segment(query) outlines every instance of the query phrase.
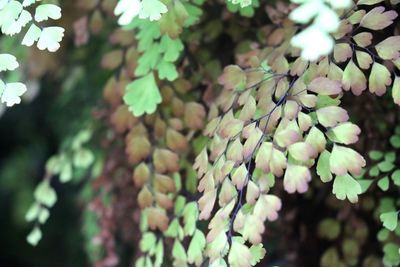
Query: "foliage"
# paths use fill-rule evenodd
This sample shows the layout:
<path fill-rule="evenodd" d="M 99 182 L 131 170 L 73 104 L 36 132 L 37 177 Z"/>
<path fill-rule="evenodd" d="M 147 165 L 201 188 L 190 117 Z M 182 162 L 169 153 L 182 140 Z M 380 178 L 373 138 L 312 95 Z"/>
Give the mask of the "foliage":
<path fill-rule="evenodd" d="M 1 33 L 5 35 L 12 36 L 20 33 L 23 29 L 29 25 L 29 28 L 26 32 L 21 43 L 22 45 L 31 46 L 37 41 L 37 48 L 41 50 L 47 50 L 51 52 L 55 52 L 59 49 L 61 41 L 64 35 L 64 28 L 56 26 L 48 26 L 40 28 L 40 23 L 49 19 L 57 20 L 61 18 L 61 8 L 56 5 L 43 3 L 36 6 L 35 0 L 25 0 L 21 3 L 18 1 L 13 0 L 11 1 L 0 1 L 0 21 Z M 26 84 L 19 82 L 5 82 L 0 78 L 0 90 L 1 102 L 10 107 L 21 102 L 21 97 L 27 90 Z M 19 67 L 16 57 L 10 54 L 0 54 L 0 72 L 5 71 L 12 71 Z M 28 9 L 33 9 L 35 5 L 34 13 Z"/>
<path fill-rule="evenodd" d="M 397 188 L 400 184 L 397 151 L 400 146 L 400 130 L 397 112 L 400 104 L 398 14 L 396 1 L 362 0 L 357 2 L 316 0 L 269 3 L 255 0 L 206 1 L 202 0 L 101 0 L 81 2 L 84 16 L 74 24 L 75 44 L 85 47 L 101 37 L 107 48 L 96 51 L 101 65 L 110 74 L 103 90 L 103 100 L 96 104 L 87 124 L 75 135 L 63 140 L 59 153 L 48 160 L 44 177 L 33 193 L 34 201 L 26 215 L 26 220 L 35 224 L 26 239 L 35 246 L 42 237 L 41 225 L 49 219 L 50 209 L 57 203 L 57 193 L 51 185 L 56 177 L 63 183 L 76 180 L 82 183 L 83 201 L 87 204 L 83 229 L 90 257 L 95 266 L 118 266 L 123 256 L 118 253 L 120 246 L 133 243 L 135 266 L 255 266 L 270 258 L 268 246 L 273 243 L 274 226 L 282 232 L 297 224 L 294 217 L 303 225 L 304 202 L 308 211 L 313 204 L 323 208 L 311 219 L 313 228 L 304 238 L 317 236 L 327 244 L 317 254 L 321 266 L 398 266 L 400 262 Z M 0 1 L 0 26 L 3 34 L 12 35 L 31 23 L 21 44 L 55 52 L 65 31 L 60 27 L 37 27 L 38 22 L 61 19 L 61 11 L 57 5 L 44 1 L 35 7 L 34 17 L 28 10 L 36 1 Z M 380 96 L 392 117 L 390 121 L 370 122 L 363 115 L 370 106 L 359 102 L 372 95 Z M 8 106 L 20 103 L 27 86 L 22 83 L 0 81 L 1 101 Z M 12 54 L 0 54 L 0 71 L 13 71 L 20 65 Z M 286 257 L 289 264 L 302 266 L 300 248 L 294 257 Z M 71 65 L 80 65 L 79 60 L 72 59 Z M 384 133 L 373 135 L 380 126 Z M 303 242 L 297 236 L 296 244 Z"/>

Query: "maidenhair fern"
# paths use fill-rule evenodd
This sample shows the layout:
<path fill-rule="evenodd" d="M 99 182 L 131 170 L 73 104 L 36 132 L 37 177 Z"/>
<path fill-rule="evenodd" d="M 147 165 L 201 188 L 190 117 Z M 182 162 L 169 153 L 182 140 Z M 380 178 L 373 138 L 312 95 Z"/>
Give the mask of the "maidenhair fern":
<path fill-rule="evenodd" d="M 158 0 L 150 1 L 119 1 L 115 9 L 115 14 L 120 15 L 119 23 L 123 25 L 127 25 L 126 30 L 137 31 L 136 37 L 138 42 L 137 50 L 140 54 L 135 71 L 135 80 L 128 84 L 124 99 L 125 103 L 129 106 L 129 110 L 136 116 L 153 113 L 156 109 L 157 105 L 161 102 L 161 96 L 159 90 L 155 81 L 157 72 L 159 79 L 164 80 L 173 81 L 178 78 L 178 73 L 174 63 L 179 59 L 180 54 L 184 47 L 182 42 L 179 37 L 185 27 L 193 25 L 201 14 L 201 10 L 195 5 L 178 0 L 168 1 L 164 4 Z M 142 90 L 145 86 L 149 90 Z M 196 1 L 201 4 L 203 1 Z"/>
<path fill-rule="evenodd" d="M 132 256 L 137 267 L 162 266 L 181 266 L 244 267 L 257 266 L 269 256 L 270 232 L 284 222 L 285 231 L 303 218 L 299 214 L 313 205 L 324 208 L 312 218 L 312 227 L 303 222 L 298 232 L 325 240 L 319 260 L 321 266 L 378 266 L 382 261 L 385 266 L 400 265 L 398 212 L 400 206 L 395 196 L 400 182 L 396 150 L 400 147 L 400 132 L 398 126 L 387 142 L 366 135 L 362 119 L 364 104 L 354 104 L 359 99 L 389 95 L 389 106 L 393 111 L 400 103 L 400 53 L 396 1 L 384 2 L 380 0 L 340 1 L 314 0 L 270 3 L 254 0 L 205 1 L 201 0 L 102 0 L 84 2 L 85 15 L 74 24 L 76 45 L 93 44 L 89 35 L 108 44 L 93 53 L 100 58 L 96 63 L 106 70 L 108 79 L 103 88 L 103 100 L 94 110 L 91 124 L 63 143 L 59 153 L 48 160 L 45 176 L 34 192 L 35 200 L 25 218 L 35 226 L 26 239 L 35 246 L 42 236 L 41 229 L 57 200 L 57 194 L 51 185 L 56 176 L 63 184 L 94 168 L 99 169 L 89 176 L 99 176 L 93 183 L 85 182 L 90 194 L 86 200 L 90 218 L 85 218 L 85 225 L 98 223 L 96 234 L 86 229 L 85 236 L 88 243 L 94 239 L 101 248 L 90 259 L 99 266 L 118 266 L 118 238 L 128 224 L 134 235 L 124 238 L 134 245 Z M 45 20 L 61 18 L 61 9 L 48 1 L 0 1 L 0 24 L 3 35 L 14 35 L 26 27 L 21 44 L 52 52 L 59 48 L 64 31 L 61 27 L 39 25 Z M 26 88 L 25 84 L 0 80 L 1 101 L 9 106 L 19 103 Z M 382 260 L 375 253 L 363 252 L 369 232 L 368 223 L 383 224 L 376 237 L 383 252 Z M 20 66 L 16 56 L 0 53 L 0 73 L 10 73 Z M 368 155 L 364 155 L 369 138 L 380 143 Z M 104 159 L 96 153 L 96 145 L 103 151 Z M 83 46 L 81 53 L 89 53 Z M 354 113 L 353 106 L 360 108 Z"/>
<path fill-rule="evenodd" d="M 21 44 L 27 46 L 31 46 L 37 41 L 37 48 L 41 50 L 47 50 L 51 52 L 55 52 L 59 49 L 61 41 L 64 35 L 64 29 L 57 26 L 48 26 L 42 27 L 39 23 L 49 19 L 56 20 L 61 19 L 61 9 L 57 5 L 44 3 L 36 5 L 34 0 L 24 0 L 22 3 L 15 0 L 2 0 L 0 3 L 0 21 L 1 33 L 5 35 L 12 36 L 21 32 L 25 28 L 29 28 L 25 33 L 23 38 Z M 5 103 L 9 107 L 21 102 L 21 97 L 27 90 L 26 84 L 19 82 L 7 82 L 0 79 L 0 87 L 1 103 Z M 19 67 L 16 57 L 10 54 L 0 54 L 0 71 L 12 71 Z"/>
<path fill-rule="evenodd" d="M 92 133 L 90 129 L 85 129 L 80 132 L 65 144 L 65 148 L 58 154 L 53 156 L 47 161 L 44 179 L 40 183 L 36 188 L 34 194 L 34 201 L 27 212 L 25 218 L 27 222 L 34 222 L 34 227 L 27 237 L 28 242 L 33 245 L 37 245 L 42 237 L 40 226 L 46 223 L 50 215 L 50 210 L 57 202 L 57 192 L 52 188 L 51 183 L 54 177 L 58 177 L 61 183 L 66 183 L 77 177 L 80 170 L 87 170 L 94 165 L 95 159 L 93 152 L 86 145 L 90 140 Z"/>
<path fill-rule="evenodd" d="M 64 35 L 64 28 L 56 26 L 42 26 L 41 23 L 50 19 L 57 20 L 61 18 L 61 8 L 54 4 L 46 3 L 42 3 L 36 4 L 36 0 L 24 0 L 22 3 L 14 0 L 2 0 L 0 3 L 0 21 L 1 33 L 7 36 L 13 36 L 20 33 L 25 29 L 21 44 L 27 46 L 31 46 L 36 42 L 37 49 L 53 52 L 57 51 L 60 47 L 60 43 Z M 57 199 L 56 193 L 50 186 L 48 177 L 39 184 L 35 191 L 35 202 L 29 210 L 26 217 L 27 221 L 36 221 L 36 225 L 27 238 L 28 242 L 32 244 L 37 244 L 42 235 L 38 225 L 46 222 L 49 216 L 48 208 L 52 207 L 55 203 Z M 0 90 L 1 102 L 10 107 L 21 102 L 21 97 L 27 90 L 27 86 L 21 82 L 8 82 L 7 79 L 10 75 L 0 77 Z M 20 67 L 16 57 L 10 54 L 0 54 L 0 72 L 13 71 Z M 54 163 L 54 159 L 49 161 L 49 166 Z"/>

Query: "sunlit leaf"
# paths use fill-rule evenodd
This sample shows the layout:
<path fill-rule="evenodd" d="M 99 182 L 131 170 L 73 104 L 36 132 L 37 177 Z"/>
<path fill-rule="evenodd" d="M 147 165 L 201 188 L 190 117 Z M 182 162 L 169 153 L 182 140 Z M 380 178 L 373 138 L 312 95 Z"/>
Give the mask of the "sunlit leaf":
<path fill-rule="evenodd" d="M 34 24 L 32 24 L 25 35 L 22 41 L 22 44 L 27 46 L 31 46 L 35 43 L 34 42 L 38 41 L 41 35 L 41 31 L 42 32 L 40 28 Z"/>
<path fill-rule="evenodd" d="M 139 13 L 142 7 L 141 1 L 139 0 L 119 0 L 115 8 L 114 13 L 116 16 L 120 16 L 117 22 L 121 25 L 126 25 L 130 23 Z"/>
<path fill-rule="evenodd" d="M 7 104 L 5 105 L 9 107 L 10 107 L 16 104 L 22 103 L 21 102 L 21 97 L 27 90 L 26 85 L 22 83 L 10 83 L 4 84 L 4 83 L 0 78 L 0 87 L 1 103 Z"/>
<path fill-rule="evenodd" d="M 64 29 L 60 27 L 53 26 L 51 27 L 47 27 L 43 28 L 38 41 L 37 46 L 40 50 L 44 50 L 46 49 L 50 51 L 50 52 L 54 52 L 58 50 L 60 47 L 60 43 L 64 35 Z"/>
<path fill-rule="evenodd" d="M 8 54 L 0 54 L 0 72 L 4 71 L 9 70 L 11 71 L 17 69 L 19 65 L 17 61 L 15 56 Z"/>
<path fill-rule="evenodd" d="M 166 5 L 162 2 L 158 0 L 144 0 L 146 1 L 142 1 L 142 5 L 141 9 L 139 13 L 139 18 L 144 19 L 150 19 L 151 21 L 158 20 L 161 18 L 162 14 L 166 13 L 168 10 Z"/>
<path fill-rule="evenodd" d="M 54 20 L 57 20 L 61 18 L 61 8 L 53 4 L 40 4 L 36 9 L 35 13 L 35 17 L 34 17 L 37 22 L 39 22 L 47 20 L 50 18 Z"/>

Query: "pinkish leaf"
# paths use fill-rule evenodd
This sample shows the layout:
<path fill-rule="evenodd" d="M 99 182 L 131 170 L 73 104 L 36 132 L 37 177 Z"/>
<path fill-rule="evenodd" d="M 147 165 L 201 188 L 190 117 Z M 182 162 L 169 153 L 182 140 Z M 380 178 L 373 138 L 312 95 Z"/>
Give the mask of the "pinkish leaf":
<path fill-rule="evenodd" d="M 239 67 L 236 65 L 229 65 L 224 68 L 223 74 L 219 77 L 218 82 L 220 84 L 224 86 L 224 89 L 229 90 L 242 90 L 245 88 L 246 84 L 246 75 L 244 71 Z"/>
<path fill-rule="evenodd" d="M 231 182 L 230 179 L 225 179 L 223 183 L 222 184 L 220 192 L 218 197 L 219 201 L 219 205 L 220 207 L 224 207 L 232 200 L 236 198 L 237 194 L 237 192 L 234 186 Z"/>
<path fill-rule="evenodd" d="M 243 188 L 247 180 L 248 175 L 248 171 L 246 166 L 245 163 L 242 163 L 234 172 L 231 179 L 232 179 L 233 184 L 237 187 L 238 190 L 244 189 Z"/>
<path fill-rule="evenodd" d="M 362 32 L 353 36 L 353 40 L 355 41 L 357 45 L 361 47 L 365 47 L 369 46 L 372 42 L 373 35 L 371 33 L 367 32 Z"/>
<path fill-rule="evenodd" d="M 247 99 L 245 104 L 242 109 L 240 113 L 239 119 L 243 121 L 248 121 L 252 119 L 256 111 L 256 102 L 253 96 L 250 95 Z"/>
<path fill-rule="evenodd" d="M 375 48 L 378 54 L 382 59 L 389 60 L 394 60 L 399 58 L 400 56 L 400 36 L 391 36 L 381 42 L 375 46 Z"/>
<path fill-rule="evenodd" d="M 243 155 L 244 159 L 248 159 L 254 152 L 256 148 L 260 141 L 263 134 L 259 128 L 254 128 L 251 132 L 249 136 L 249 137 L 244 144 L 243 151 Z"/>
<path fill-rule="evenodd" d="M 292 129 L 283 129 L 285 130 L 277 131 L 274 136 L 274 140 L 278 146 L 283 147 L 283 148 L 288 146 L 300 140 L 301 138 L 300 134 L 296 131 Z"/>
<path fill-rule="evenodd" d="M 306 114 L 302 112 L 301 111 L 298 115 L 298 122 L 300 130 L 303 131 L 303 132 L 308 130 L 312 125 L 312 120 L 310 116 L 311 115 Z"/>
<path fill-rule="evenodd" d="M 327 106 L 329 107 L 324 107 L 317 110 L 316 112 L 319 123 L 325 127 L 332 127 L 338 124 L 338 123 L 348 121 L 349 117 L 346 110 L 340 107 L 336 106 Z"/>
<path fill-rule="evenodd" d="M 250 179 L 247 185 L 246 194 L 246 202 L 252 205 L 256 203 L 256 199 L 258 198 L 260 194 L 260 190 L 259 187 L 252 181 Z"/>
<path fill-rule="evenodd" d="M 214 135 L 214 137 L 211 142 L 210 147 L 210 151 L 209 160 L 214 161 L 220 157 L 225 151 L 228 143 L 230 141 L 227 139 L 223 139 L 219 136 L 218 135 Z"/>
<path fill-rule="evenodd" d="M 308 182 L 311 181 L 311 174 L 308 168 L 304 166 L 294 165 L 288 164 L 287 169 L 285 173 L 284 180 L 284 186 L 285 190 L 289 193 L 293 193 L 297 191 L 297 192 L 302 193 L 306 192 L 308 189 Z"/>
<path fill-rule="evenodd" d="M 259 218 L 263 221 L 267 219 L 270 221 L 274 221 L 278 218 L 278 214 L 277 212 L 281 209 L 282 205 L 281 201 L 277 196 L 268 194 L 261 194 L 254 207 L 254 209 L 253 214 Z"/>
<path fill-rule="evenodd" d="M 311 144 L 304 142 L 300 142 L 292 144 L 288 147 L 288 151 L 291 157 L 292 156 L 295 160 L 302 161 L 306 161 L 310 159 L 315 158 L 317 155 L 317 151 Z"/>
<path fill-rule="evenodd" d="M 292 120 L 296 118 L 301 108 L 299 106 L 296 101 L 292 100 L 287 100 L 285 105 L 284 106 L 284 115 L 288 120 Z"/>
<path fill-rule="evenodd" d="M 371 64 L 373 63 L 373 59 L 372 58 L 368 53 L 361 51 L 356 51 L 356 54 L 357 62 L 360 68 L 365 69 L 369 69 Z"/>
<path fill-rule="evenodd" d="M 243 160 L 243 146 L 240 140 L 240 138 L 236 138 L 235 141 L 230 144 L 227 150 L 226 155 L 227 159 L 230 160 L 234 161 L 236 163 L 241 163 Z"/>
<path fill-rule="evenodd" d="M 374 93 L 379 96 L 383 95 L 386 91 L 386 87 L 390 85 L 392 83 L 391 76 L 391 75 L 387 68 L 383 65 L 376 62 L 374 62 L 371 71 L 369 78 L 369 92 Z"/>
<path fill-rule="evenodd" d="M 284 153 L 277 149 L 273 148 L 271 160 L 270 165 L 271 172 L 276 176 L 281 176 L 283 175 L 283 171 L 286 167 L 287 163 L 286 155 L 285 157 Z"/>
<path fill-rule="evenodd" d="M 350 122 L 346 122 L 338 125 L 330 129 L 326 134 L 329 138 L 332 141 L 338 143 L 346 144 L 347 145 L 352 144 L 358 141 L 358 136 L 361 132 L 360 128 L 356 125 Z"/>
<path fill-rule="evenodd" d="M 319 152 L 325 151 L 326 141 L 325 137 L 321 130 L 319 130 L 316 126 L 312 127 L 305 140 L 305 142 L 306 142 L 310 144 Z"/>
<path fill-rule="evenodd" d="M 184 121 L 187 126 L 191 129 L 195 130 L 199 130 L 203 129 L 205 121 L 206 113 L 204 106 L 198 103 L 194 102 L 190 102 L 185 104 Z"/>
<path fill-rule="evenodd" d="M 362 169 L 366 163 L 364 158 L 357 152 L 350 148 L 345 147 L 341 146 L 335 144 L 331 153 L 330 160 L 330 168 L 331 172 L 335 174 L 340 176 L 345 175 L 349 172 L 354 176 L 360 175 Z"/>
<path fill-rule="evenodd" d="M 361 23 L 360 22 L 366 13 L 366 11 L 361 9 L 362 10 L 358 10 L 353 13 L 348 19 L 349 22 L 354 25 L 355 24 Z"/>
<path fill-rule="evenodd" d="M 311 108 L 315 107 L 316 104 L 318 99 L 317 96 L 310 94 L 303 94 L 298 97 L 298 98 L 301 104 L 306 107 Z"/>
<path fill-rule="evenodd" d="M 360 23 L 360 26 L 373 30 L 381 30 L 392 24 L 394 19 L 398 16 L 396 12 L 394 10 L 386 11 L 385 13 L 385 9 L 384 6 L 378 6 L 369 11 L 362 19 Z"/>
<path fill-rule="evenodd" d="M 230 139 L 236 136 L 242 131 L 244 124 L 245 123 L 241 120 L 237 119 L 231 119 L 231 120 L 227 122 L 224 126 L 220 128 L 219 132 L 221 137 L 224 138 Z"/>
<path fill-rule="evenodd" d="M 194 170 L 197 170 L 197 174 L 199 178 L 203 176 L 206 172 L 208 168 L 208 156 L 206 147 L 205 147 L 200 154 L 196 157 L 195 162 L 193 166 Z"/>
<path fill-rule="evenodd" d="M 216 190 L 206 192 L 199 200 L 198 203 L 200 212 L 199 217 L 200 220 L 206 220 L 210 218 L 215 202 L 217 194 Z"/>
<path fill-rule="evenodd" d="M 207 171 L 200 181 L 198 185 L 197 190 L 200 192 L 206 192 L 214 190 L 215 186 L 215 183 L 212 169 L 211 169 Z"/>
<path fill-rule="evenodd" d="M 255 160 L 256 168 L 257 168 L 261 169 L 264 173 L 268 173 L 270 172 L 270 168 L 269 164 L 271 160 L 273 146 L 271 142 L 263 142 L 260 147 L 257 153 Z"/>
<path fill-rule="evenodd" d="M 350 60 L 347 65 L 343 73 L 342 84 L 343 82 L 343 89 L 345 90 L 349 90 L 351 89 L 354 95 L 360 95 L 367 87 L 367 81 L 365 76 L 363 72 L 354 64 L 353 60 Z"/>
<path fill-rule="evenodd" d="M 318 77 L 311 81 L 311 82 L 308 86 L 308 90 L 317 93 L 321 95 L 336 95 L 341 93 L 342 91 L 342 86 L 341 82 L 337 81 L 331 80 L 325 77 Z"/>
<path fill-rule="evenodd" d="M 348 43 L 339 43 L 334 46 L 334 48 L 333 55 L 335 60 L 337 63 L 344 62 L 353 55 L 353 51 Z"/>
<path fill-rule="evenodd" d="M 395 75 L 395 79 L 392 88 L 392 95 L 394 102 L 398 105 L 400 105 L 400 77 L 396 76 Z"/>

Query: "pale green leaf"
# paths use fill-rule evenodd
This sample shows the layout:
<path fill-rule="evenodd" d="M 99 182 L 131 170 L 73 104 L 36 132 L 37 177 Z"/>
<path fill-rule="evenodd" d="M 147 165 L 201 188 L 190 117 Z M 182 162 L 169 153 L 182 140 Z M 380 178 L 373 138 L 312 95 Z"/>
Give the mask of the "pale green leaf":
<path fill-rule="evenodd" d="M 252 245 L 250 248 L 250 252 L 252 256 L 251 263 L 252 266 L 256 266 L 264 257 L 266 253 L 266 250 L 264 249 L 262 244 L 257 244 L 259 245 Z"/>
<path fill-rule="evenodd" d="M 356 203 L 358 200 L 358 195 L 362 193 L 362 189 L 358 181 L 348 174 L 345 175 L 341 176 L 336 176 L 336 177 L 333 184 L 333 191 L 332 189 L 333 194 L 335 194 L 338 199 L 343 200 L 346 198 L 352 203 Z"/>
<path fill-rule="evenodd" d="M 42 238 L 42 234 L 41 230 L 37 227 L 35 227 L 30 233 L 27 237 L 27 242 L 33 246 L 36 246 L 41 239 Z"/>
<path fill-rule="evenodd" d="M 384 0 L 359 0 L 357 3 L 357 5 L 374 5 L 383 1 Z"/>
<path fill-rule="evenodd" d="M 166 13 L 168 10 L 166 5 L 159 0 L 146 0 L 142 2 L 142 7 L 139 13 L 139 18 L 144 19 L 150 19 L 151 21 L 158 20 L 161 18 L 162 14 Z"/>
<path fill-rule="evenodd" d="M 139 245 L 142 252 L 148 252 L 156 246 L 156 242 L 157 240 L 155 234 L 151 232 L 147 232 L 145 233 L 144 233 L 141 240 Z"/>
<path fill-rule="evenodd" d="M 39 223 L 44 224 L 47 220 L 49 218 L 50 214 L 49 210 L 45 208 L 42 208 L 39 213 L 38 218 Z"/>
<path fill-rule="evenodd" d="M 234 267 L 247 267 L 251 266 L 252 256 L 250 249 L 242 242 L 241 238 L 234 237 L 232 241 L 232 243 L 230 251 L 228 257 L 229 266 Z"/>
<path fill-rule="evenodd" d="M 400 105 L 400 77 L 396 76 L 395 75 L 394 81 L 392 87 L 392 97 L 395 104 Z"/>
<path fill-rule="evenodd" d="M 330 163 L 329 165 L 330 157 L 330 152 L 326 150 L 321 153 L 317 163 L 317 173 L 319 176 L 322 182 L 328 182 L 332 180 L 332 175 L 330 171 Z"/>
<path fill-rule="evenodd" d="M 57 196 L 55 191 L 50 185 L 48 180 L 43 180 L 36 188 L 34 194 L 35 199 L 40 203 L 48 207 L 52 207 L 56 202 L 57 200 Z"/>
<path fill-rule="evenodd" d="M 0 72 L 4 71 L 9 70 L 11 71 L 16 69 L 19 65 L 17 61 L 15 56 L 8 54 L 0 54 Z"/>
<path fill-rule="evenodd" d="M 24 6 L 22 7 L 27 7 L 35 3 L 36 0 L 24 0 L 22 4 Z"/>
<path fill-rule="evenodd" d="M 154 265 L 157 266 L 161 266 L 164 260 L 164 248 L 163 241 L 160 239 L 157 244 L 156 246 L 155 253 L 155 260 Z"/>
<path fill-rule="evenodd" d="M 42 31 L 40 35 L 40 37 L 38 41 L 37 46 L 40 50 L 44 50 L 46 49 L 51 52 L 53 52 L 57 51 L 60 47 L 60 43 L 64 35 L 64 29 L 60 27 L 56 26 L 51 26 L 53 27 L 45 27 Z"/>
<path fill-rule="evenodd" d="M 1 103 L 6 103 L 6 106 L 10 107 L 16 104 L 22 103 L 21 102 L 21 98 L 20 98 L 27 90 L 25 84 L 17 82 L 18 83 L 10 83 L 4 84 L 2 80 L 0 78 L 0 83 Z"/>
<path fill-rule="evenodd" d="M 126 105 L 128 105 L 130 111 L 137 117 L 142 115 L 145 113 L 149 114 L 154 113 L 156 109 L 158 104 L 161 103 L 162 99 L 153 74 L 152 72 L 145 76 L 137 79 L 128 85 L 126 89 L 126 93 L 123 99 Z"/>
<path fill-rule="evenodd" d="M 173 81 L 178 78 L 178 73 L 175 64 L 166 61 L 162 61 L 157 64 L 157 68 L 159 76 L 160 79 L 164 80 Z"/>
<path fill-rule="evenodd" d="M 37 22 L 39 22 L 47 20 L 50 18 L 54 20 L 57 20 L 61 18 L 61 8 L 56 5 L 52 4 L 43 4 L 36 7 L 35 15 L 34 17 Z"/>
<path fill-rule="evenodd" d="M 65 162 L 61 168 L 60 177 L 60 181 L 64 183 L 70 181 L 72 178 L 72 164 L 71 166 L 70 162 Z"/>
<path fill-rule="evenodd" d="M 118 20 L 119 25 L 128 25 L 139 13 L 142 6 L 140 0 L 119 0 L 114 10 L 114 14 L 117 16 L 120 16 Z"/>
<path fill-rule="evenodd" d="M 4 29 L 4 33 L 8 35 L 13 35 L 18 33 L 21 32 L 22 28 L 26 26 L 26 24 L 30 22 L 32 20 L 32 16 L 31 15 L 28 11 L 24 10 L 23 10 L 17 20 L 11 24 L 10 24 Z"/>
<path fill-rule="evenodd" d="M 25 220 L 28 222 L 34 221 L 39 215 L 40 211 L 41 208 L 39 203 L 35 202 L 30 207 L 25 216 Z"/>
<path fill-rule="evenodd" d="M 181 242 L 177 239 L 176 238 L 172 249 L 172 255 L 174 258 L 174 259 L 179 261 L 186 262 L 187 258 L 187 256 L 184 248 Z"/>
<path fill-rule="evenodd" d="M 244 8 L 251 5 L 252 4 L 252 0 L 227 0 L 233 3 L 231 4 L 239 4 L 241 8 Z"/>
<path fill-rule="evenodd" d="M 201 264 L 203 260 L 203 251 L 206 245 L 206 240 L 204 235 L 201 231 L 196 229 L 196 230 L 190 243 L 189 246 L 187 254 L 188 258 L 188 262 L 192 264 L 196 264 L 197 266 Z"/>
<path fill-rule="evenodd" d="M 358 181 L 361 187 L 362 192 L 361 192 L 362 194 L 366 192 L 369 188 L 370 186 L 373 182 L 373 180 L 361 179 L 359 180 Z"/>
<path fill-rule="evenodd" d="M 387 228 L 388 230 L 392 231 L 397 227 L 398 221 L 398 212 L 396 211 L 390 211 L 392 212 L 387 212 L 380 215 L 380 219 L 383 224 L 383 226 Z"/>
<path fill-rule="evenodd" d="M 40 28 L 34 24 L 32 24 L 25 35 L 22 41 L 21 45 L 31 46 L 35 43 L 34 42 L 38 41 L 41 35 L 41 31 L 42 32 Z"/>
<path fill-rule="evenodd" d="M 88 168 L 94 161 L 94 156 L 91 150 L 83 148 L 80 149 L 74 153 L 73 158 L 73 163 L 75 167 L 82 168 Z"/>
<path fill-rule="evenodd" d="M 0 11 L 0 20 L 1 32 L 6 33 L 16 22 L 23 9 L 22 4 L 17 1 L 9 1 Z"/>

